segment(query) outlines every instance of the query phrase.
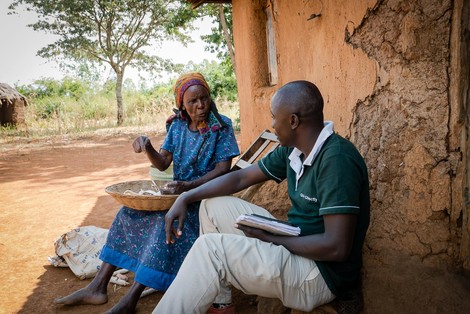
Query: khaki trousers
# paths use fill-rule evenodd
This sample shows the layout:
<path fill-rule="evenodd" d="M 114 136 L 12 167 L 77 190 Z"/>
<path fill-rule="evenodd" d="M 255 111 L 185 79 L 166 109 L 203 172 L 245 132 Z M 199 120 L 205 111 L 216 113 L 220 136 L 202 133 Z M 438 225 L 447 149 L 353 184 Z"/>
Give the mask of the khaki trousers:
<path fill-rule="evenodd" d="M 194 244 L 184 261 L 174 281 L 158 304 L 153 313 L 162 314 L 177 313 L 175 314 L 205 313 L 212 303 L 231 303 L 230 285 L 247 294 L 256 295 L 271 298 L 279 298 L 286 307 L 310 312 L 314 307 L 332 301 L 335 297 L 328 288 L 314 261 L 293 254 L 283 247 L 244 236 L 242 232 L 234 228 L 234 221 L 242 213 L 254 213 L 273 217 L 265 209 L 234 197 L 220 197 L 205 200 L 201 203 L 200 210 L 201 235 Z"/>

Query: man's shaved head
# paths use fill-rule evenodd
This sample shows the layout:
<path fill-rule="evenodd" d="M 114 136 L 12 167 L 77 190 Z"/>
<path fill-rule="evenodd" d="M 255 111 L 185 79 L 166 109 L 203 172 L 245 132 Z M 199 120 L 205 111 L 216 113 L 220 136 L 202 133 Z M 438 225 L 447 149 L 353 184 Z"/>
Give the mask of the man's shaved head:
<path fill-rule="evenodd" d="M 323 123 L 323 98 L 318 88 L 312 83 L 308 81 L 301 80 L 288 83 L 281 87 L 274 95 L 272 99 L 272 105 L 281 106 L 283 111 L 293 114 L 297 114 L 301 120 L 305 120 Z"/>

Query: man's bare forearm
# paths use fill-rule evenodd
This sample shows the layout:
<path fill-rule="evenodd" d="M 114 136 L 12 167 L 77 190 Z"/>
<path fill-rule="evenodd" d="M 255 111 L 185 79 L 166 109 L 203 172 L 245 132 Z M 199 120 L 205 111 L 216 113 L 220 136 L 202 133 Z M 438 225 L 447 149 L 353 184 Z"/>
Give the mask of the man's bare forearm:
<path fill-rule="evenodd" d="M 250 186 L 268 179 L 256 164 L 253 166 L 243 169 L 228 173 L 222 176 L 216 178 L 196 188 L 184 193 L 180 196 L 187 204 L 209 198 L 230 195 L 240 191 Z"/>

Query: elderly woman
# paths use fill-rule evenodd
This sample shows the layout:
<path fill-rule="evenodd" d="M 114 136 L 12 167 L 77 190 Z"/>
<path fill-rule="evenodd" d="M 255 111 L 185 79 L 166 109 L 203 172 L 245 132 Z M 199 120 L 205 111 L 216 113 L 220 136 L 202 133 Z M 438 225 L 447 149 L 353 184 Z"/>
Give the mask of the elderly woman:
<path fill-rule="evenodd" d="M 199 234 L 199 202 L 189 205 L 184 234 L 172 245 L 167 245 L 164 225 L 165 211 L 145 211 L 122 207 L 113 222 L 105 245 L 100 256 L 103 262 L 102 266 L 94 279 L 88 286 L 69 295 L 55 300 L 56 304 L 102 304 L 107 302 L 107 285 L 116 267 L 128 269 L 135 273 L 135 281 L 125 296 L 111 309 L 108 313 L 133 313 L 141 294 L 146 286 L 165 292 L 173 280 L 183 260 Z M 175 98 L 178 109 L 176 113 L 169 121 L 168 133 L 158 153 L 147 136 L 140 136 L 132 143 L 136 153 L 144 152 L 154 167 L 162 171 L 167 169 L 173 161 L 174 181 L 167 184 L 168 192 L 178 194 L 196 187 L 229 171 L 233 157 L 238 156 L 239 152 L 230 119 L 218 113 L 215 104 L 211 99 L 209 86 L 202 75 L 198 73 L 190 73 L 178 78 L 174 88 Z"/>

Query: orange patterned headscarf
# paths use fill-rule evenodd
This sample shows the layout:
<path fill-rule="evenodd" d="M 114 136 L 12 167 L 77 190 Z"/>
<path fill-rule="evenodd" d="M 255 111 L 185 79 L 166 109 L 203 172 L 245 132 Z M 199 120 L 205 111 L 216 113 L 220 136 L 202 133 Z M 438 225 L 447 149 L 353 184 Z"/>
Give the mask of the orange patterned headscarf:
<path fill-rule="evenodd" d="M 183 99 L 184 94 L 189 87 L 196 85 L 200 85 L 207 89 L 210 97 L 210 88 L 202 74 L 195 72 L 185 74 L 178 78 L 174 86 L 174 93 L 176 105 L 178 109 L 173 116 L 169 118 L 171 120 L 167 120 L 167 129 L 175 115 L 185 119 L 189 118 L 188 117 L 186 112 L 182 111 Z M 198 123 L 197 127 L 200 133 L 203 134 L 216 131 L 225 126 L 226 124 L 222 119 L 219 114 L 215 104 L 211 98 L 210 109 L 210 114 L 207 121 L 203 121 Z"/>
<path fill-rule="evenodd" d="M 210 89 L 203 75 L 197 72 L 192 72 L 194 73 L 189 73 L 185 74 L 178 78 L 174 86 L 174 93 L 176 105 L 180 111 L 183 103 L 183 98 L 184 94 L 188 88 L 194 85 L 198 85 L 202 86 L 207 89 L 210 95 Z"/>

